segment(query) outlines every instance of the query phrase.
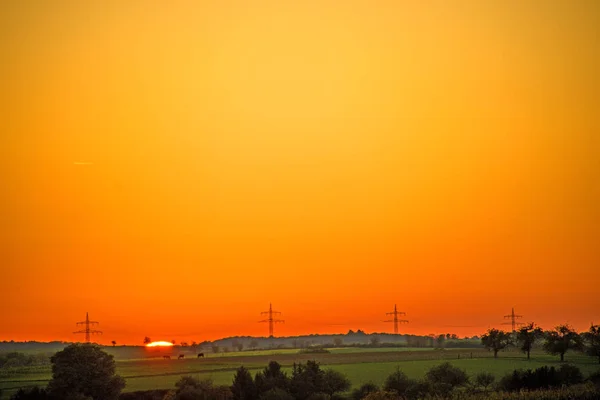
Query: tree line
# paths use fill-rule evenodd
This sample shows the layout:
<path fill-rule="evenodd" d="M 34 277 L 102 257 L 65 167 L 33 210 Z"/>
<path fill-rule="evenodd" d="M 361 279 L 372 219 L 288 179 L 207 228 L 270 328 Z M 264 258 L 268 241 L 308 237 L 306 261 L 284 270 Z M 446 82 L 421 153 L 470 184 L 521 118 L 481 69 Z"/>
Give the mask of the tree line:
<path fill-rule="evenodd" d="M 530 323 L 511 333 L 496 329 L 489 329 L 481 338 L 481 343 L 488 349 L 494 352 L 494 357 L 498 358 L 498 352 L 510 346 L 517 346 L 530 360 L 530 353 L 536 343 L 542 342 L 542 347 L 548 354 L 560 356 L 560 360 L 564 362 L 565 354 L 570 350 L 579 351 L 593 357 L 597 357 L 600 364 L 600 325 L 591 325 L 588 332 L 578 333 L 568 325 L 561 325 L 551 330 L 545 331 L 538 327 L 536 327 L 534 323 Z"/>

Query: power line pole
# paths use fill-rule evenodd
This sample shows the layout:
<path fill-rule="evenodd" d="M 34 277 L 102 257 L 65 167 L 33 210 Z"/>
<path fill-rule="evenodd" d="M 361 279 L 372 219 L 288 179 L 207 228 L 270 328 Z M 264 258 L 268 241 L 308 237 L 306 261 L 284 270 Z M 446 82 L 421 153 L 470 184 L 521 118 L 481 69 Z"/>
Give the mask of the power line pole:
<path fill-rule="evenodd" d="M 506 319 L 510 319 L 510 322 L 506 322 L 502 324 L 505 325 L 511 325 L 512 327 L 512 332 L 515 332 L 517 326 L 524 325 L 524 323 L 520 322 L 517 321 L 518 318 L 524 318 L 522 317 L 524 316 L 515 314 L 514 308 L 513 306 L 511 313 L 512 314 L 506 315 L 503 317 Z"/>
<path fill-rule="evenodd" d="M 276 319 L 273 318 L 273 315 L 279 315 L 282 313 L 277 311 L 273 311 L 272 306 L 271 302 L 268 311 L 261 312 L 261 315 L 268 315 L 268 318 L 257 322 L 261 322 L 259 323 L 268 322 L 269 324 L 269 336 L 271 339 L 274 335 L 273 334 L 274 331 L 273 326 L 274 323 L 281 323 L 285 322 L 284 320 Z"/>
<path fill-rule="evenodd" d="M 102 331 L 92 329 L 89 327 L 92 327 L 99 324 L 99 322 L 95 321 L 90 321 L 89 318 L 88 312 L 86 312 L 86 319 L 85 321 L 77 322 L 76 325 L 84 325 L 85 329 L 74 332 L 72 333 L 78 334 L 85 333 L 85 337 L 86 343 L 90 343 L 90 334 L 102 334 Z"/>
<path fill-rule="evenodd" d="M 398 335 L 398 324 L 401 323 L 406 323 L 410 322 L 408 320 L 398 319 L 399 314 L 400 315 L 406 315 L 406 313 L 397 311 L 397 307 L 395 303 L 394 307 L 394 311 L 392 312 L 387 312 L 386 315 L 392 315 L 394 316 L 393 320 L 387 320 L 383 322 L 394 322 L 394 334 Z"/>

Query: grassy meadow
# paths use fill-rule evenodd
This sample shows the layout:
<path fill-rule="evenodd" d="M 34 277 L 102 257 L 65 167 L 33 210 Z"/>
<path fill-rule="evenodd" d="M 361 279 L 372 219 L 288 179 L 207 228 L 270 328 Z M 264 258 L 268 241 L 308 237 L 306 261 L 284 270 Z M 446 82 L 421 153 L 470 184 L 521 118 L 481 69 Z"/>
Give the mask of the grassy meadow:
<path fill-rule="evenodd" d="M 329 353 L 303 353 L 296 349 L 258 350 L 214 354 L 205 352 L 205 358 L 195 358 L 195 354 L 187 354 L 185 359 L 163 359 L 161 354 L 144 352 L 144 348 L 106 348 L 106 350 L 115 355 L 118 374 L 124 377 L 127 385 L 124 391 L 171 388 L 181 376 L 191 375 L 201 379 L 211 378 L 216 384 L 231 384 L 235 369 L 242 365 L 248 368 L 254 373 L 263 368 L 272 360 L 279 362 L 289 372 L 293 363 L 316 360 L 324 366 L 345 373 L 355 387 L 370 381 L 380 386 L 387 376 L 399 368 L 411 378 L 421 378 L 429 368 L 447 360 L 466 371 L 470 376 L 482 371 L 490 372 L 499 377 L 518 368 L 531 369 L 546 365 L 560 365 L 559 359 L 541 352 L 534 352 L 530 361 L 526 360 L 525 356 L 516 350 L 501 352 L 498 359 L 494 359 L 492 354 L 484 349 L 453 349 L 439 350 L 419 348 L 331 348 Z M 0 369 L 0 386 L 6 398 L 20 387 L 35 386 L 45 386 L 51 376 L 50 365 L 44 366 L 9 368 Z M 585 375 L 598 370 L 597 360 L 571 351 L 566 357 L 566 361 L 577 365 Z"/>

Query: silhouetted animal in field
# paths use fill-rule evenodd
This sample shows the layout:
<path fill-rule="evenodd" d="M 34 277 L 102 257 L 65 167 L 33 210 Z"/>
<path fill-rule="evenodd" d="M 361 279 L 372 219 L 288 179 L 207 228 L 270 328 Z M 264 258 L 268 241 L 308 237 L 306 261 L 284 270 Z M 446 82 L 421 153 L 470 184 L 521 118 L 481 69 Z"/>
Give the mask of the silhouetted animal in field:
<path fill-rule="evenodd" d="M 197 356 L 197 358 L 204 358 L 204 353 L 199 353 Z"/>
<path fill-rule="evenodd" d="M 180 354 L 178 357 L 178 359 L 181 359 L 185 357 L 184 354 Z"/>
<path fill-rule="evenodd" d="M 163 356 L 164 359 L 170 359 L 171 357 L 167 355 Z"/>

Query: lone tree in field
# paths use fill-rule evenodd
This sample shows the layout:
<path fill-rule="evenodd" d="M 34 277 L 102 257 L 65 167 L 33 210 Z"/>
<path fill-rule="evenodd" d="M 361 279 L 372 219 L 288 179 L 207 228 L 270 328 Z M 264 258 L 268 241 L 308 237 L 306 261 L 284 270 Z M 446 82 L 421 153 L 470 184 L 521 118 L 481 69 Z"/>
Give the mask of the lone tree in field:
<path fill-rule="evenodd" d="M 48 385 L 48 393 L 51 398 L 61 399 L 78 398 L 90 398 L 94 400 L 118 400 L 121 390 L 126 386 L 123 378 L 115 374 L 115 363 L 113 357 L 102 350 L 98 345 L 87 344 L 71 344 L 51 357 L 52 367 L 52 378 Z"/>
<path fill-rule="evenodd" d="M 368 340 L 370 340 L 370 344 L 375 347 L 377 347 L 380 343 L 380 338 L 377 336 L 373 336 Z"/>
<path fill-rule="evenodd" d="M 583 337 L 585 344 L 585 352 L 590 356 L 594 357 L 598 357 L 598 360 L 600 364 L 600 325 L 591 325 L 589 331 L 584 333 Z"/>
<path fill-rule="evenodd" d="M 143 341 L 144 344 L 148 344 L 152 342 L 151 338 L 146 336 Z"/>
<path fill-rule="evenodd" d="M 496 358 L 499 351 L 505 348 L 511 344 L 510 334 L 501 330 L 495 329 L 489 329 L 481 338 L 481 343 L 487 348 L 493 350 L 494 354 L 494 358 Z"/>
<path fill-rule="evenodd" d="M 527 354 L 527 359 L 530 360 L 530 352 L 535 342 L 539 339 L 543 338 L 544 334 L 543 330 L 539 327 L 534 327 L 534 323 L 529 323 L 531 324 L 521 327 L 517 332 L 517 341 L 519 344 L 522 351 Z"/>
<path fill-rule="evenodd" d="M 113 341 L 111 341 L 113 347 L 115 347 L 117 343 L 114 339 Z"/>
<path fill-rule="evenodd" d="M 554 330 L 546 332 L 546 341 L 543 346 L 546 352 L 553 355 L 560 355 L 561 362 L 564 361 L 564 354 L 570 349 L 581 349 L 582 347 L 581 336 L 568 325 L 562 325 L 555 328 Z"/>

